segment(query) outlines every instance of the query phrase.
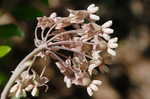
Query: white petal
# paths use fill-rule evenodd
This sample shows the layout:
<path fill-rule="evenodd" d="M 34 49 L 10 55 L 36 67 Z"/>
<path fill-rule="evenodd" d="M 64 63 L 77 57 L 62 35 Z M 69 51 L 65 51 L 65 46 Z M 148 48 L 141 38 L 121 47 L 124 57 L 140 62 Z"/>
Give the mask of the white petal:
<path fill-rule="evenodd" d="M 95 64 L 91 64 L 90 66 L 89 64 L 88 71 L 91 76 L 92 74 L 93 69 L 97 67 L 97 65 Z"/>
<path fill-rule="evenodd" d="M 115 31 L 113 29 L 109 28 L 105 28 L 104 27 L 103 32 L 107 34 L 111 34 Z"/>
<path fill-rule="evenodd" d="M 66 84 L 67 88 L 70 88 L 72 84 L 71 82 L 71 78 L 70 80 L 67 76 L 64 77 L 64 81 Z"/>
<path fill-rule="evenodd" d="M 93 94 L 92 90 L 89 86 L 87 89 L 87 94 L 88 92 L 89 96 L 92 96 Z"/>
<path fill-rule="evenodd" d="M 109 44 L 110 48 L 117 48 L 118 46 L 118 44 L 116 43 L 112 43 L 114 44 Z"/>
<path fill-rule="evenodd" d="M 88 6 L 87 10 L 91 8 L 95 7 L 95 4 L 92 4 Z"/>
<path fill-rule="evenodd" d="M 50 16 L 50 18 L 55 18 L 57 15 L 54 11 Z"/>
<path fill-rule="evenodd" d="M 21 87 L 19 85 L 19 89 L 17 91 L 15 96 L 18 98 L 19 96 L 20 98 L 21 92 Z"/>
<path fill-rule="evenodd" d="M 71 14 L 70 12 L 69 17 L 74 17 L 75 16 L 72 12 Z"/>
<path fill-rule="evenodd" d="M 98 80 L 93 80 L 92 83 L 96 85 L 101 85 L 102 83 L 102 81 Z"/>
<path fill-rule="evenodd" d="M 10 90 L 11 93 L 16 91 L 18 87 L 18 84 L 15 84 Z"/>
<path fill-rule="evenodd" d="M 102 35 L 105 40 L 110 40 L 110 36 L 109 35 L 104 33 L 103 35 Z"/>
<path fill-rule="evenodd" d="M 61 65 L 59 62 L 57 62 L 55 63 L 58 68 L 61 69 L 62 66 Z"/>
<path fill-rule="evenodd" d="M 99 56 L 100 51 L 94 51 L 92 52 L 92 56 L 95 60 L 96 59 L 100 58 L 100 54 Z"/>
<path fill-rule="evenodd" d="M 115 56 L 116 56 L 116 52 L 110 48 L 108 48 L 107 51 L 110 55 Z"/>
<path fill-rule="evenodd" d="M 94 84 L 90 84 L 90 88 L 95 91 L 99 90 L 98 89 L 98 87 Z"/>
<path fill-rule="evenodd" d="M 24 97 L 28 96 L 27 95 L 26 91 L 23 89 L 22 92 L 21 96 L 22 95 Z"/>
<path fill-rule="evenodd" d="M 118 38 L 117 37 L 110 39 L 109 43 L 110 42 L 115 43 L 118 41 Z"/>
<path fill-rule="evenodd" d="M 112 26 L 112 21 L 110 20 L 106 22 L 102 25 L 102 28 L 107 28 L 111 26 Z"/>
<path fill-rule="evenodd" d="M 90 13 L 94 13 L 98 11 L 99 9 L 99 7 L 96 7 L 95 4 L 92 4 L 88 6 L 87 11 Z"/>
<path fill-rule="evenodd" d="M 32 96 L 38 96 L 39 92 L 38 88 L 36 87 L 34 87 L 31 93 Z"/>
<path fill-rule="evenodd" d="M 32 84 L 28 85 L 25 89 L 27 91 L 31 91 L 33 89 L 33 85 Z"/>
<path fill-rule="evenodd" d="M 96 21 L 100 20 L 100 17 L 96 15 L 92 14 L 91 13 L 89 17 L 91 17 L 89 18 Z"/>

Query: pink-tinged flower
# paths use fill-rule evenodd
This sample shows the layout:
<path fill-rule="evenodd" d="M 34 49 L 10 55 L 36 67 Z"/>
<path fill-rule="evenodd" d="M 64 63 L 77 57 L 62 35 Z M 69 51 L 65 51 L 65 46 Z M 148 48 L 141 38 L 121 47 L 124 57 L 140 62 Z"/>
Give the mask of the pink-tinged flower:
<path fill-rule="evenodd" d="M 98 80 L 93 80 L 89 86 L 87 88 L 87 94 L 88 92 L 89 96 L 92 96 L 93 95 L 93 91 L 97 91 L 98 89 L 98 85 L 99 87 L 102 83 L 102 81 Z"/>
<path fill-rule="evenodd" d="M 74 10 L 68 9 L 69 13 L 70 12 L 69 16 L 71 24 L 72 23 L 79 23 L 77 24 L 83 23 L 85 18 L 87 17 L 88 13 L 86 11 L 82 10 Z"/>
<path fill-rule="evenodd" d="M 113 49 L 118 47 L 117 40 L 118 42 L 118 38 L 116 37 L 111 39 L 108 41 L 107 48 L 108 46 L 107 51 L 110 55 L 116 56 L 116 51 Z"/>
<path fill-rule="evenodd" d="M 65 17 L 63 18 L 59 17 L 58 19 L 57 17 L 56 23 L 55 21 L 56 25 L 55 29 L 59 29 L 57 30 L 62 29 L 70 25 L 71 25 L 70 20 L 69 18 Z"/>
<path fill-rule="evenodd" d="M 49 17 L 44 16 L 42 17 L 38 17 L 37 20 L 38 20 L 37 27 L 41 27 L 39 28 L 43 29 L 50 27 L 53 27 L 51 26 L 55 24 L 53 19 L 52 19 Z"/>

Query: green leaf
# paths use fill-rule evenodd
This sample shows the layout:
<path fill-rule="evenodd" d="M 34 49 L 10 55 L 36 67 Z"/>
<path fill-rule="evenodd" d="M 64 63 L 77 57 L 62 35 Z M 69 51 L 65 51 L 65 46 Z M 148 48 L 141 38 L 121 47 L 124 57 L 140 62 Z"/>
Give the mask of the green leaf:
<path fill-rule="evenodd" d="M 12 14 L 19 19 L 24 20 L 32 20 L 39 16 L 43 16 L 43 13 L 38 9 L 30 5 L 21 5 L 17 6 L 13 11 Z"/>
<path fill-rule="evenodd" d="M 48 6 L 49 4 L 49 0 L 41 0 L 44 4 Z"/>
<path fill-rule="evenodd" d="M 6 82 L 8 78 L 7 75 L 1 72 L 0 73 L 0 86 L 3 86 Z"/>
<path fill-rule="evenodd" d="M 3 57 L 11 51 L 11 48 L 10 47 L 5 45 L 1 45 L 0 48 L 0 58 L 2 58 Z"/>
<path fill-rule="evenodd" d="M 24 33 L 19 27 L 14 24 L 8 24 L 4 25 L 0 25 L 0 38 L 9 38 L 15 36 L 23 36 L 24 34 Z"/>

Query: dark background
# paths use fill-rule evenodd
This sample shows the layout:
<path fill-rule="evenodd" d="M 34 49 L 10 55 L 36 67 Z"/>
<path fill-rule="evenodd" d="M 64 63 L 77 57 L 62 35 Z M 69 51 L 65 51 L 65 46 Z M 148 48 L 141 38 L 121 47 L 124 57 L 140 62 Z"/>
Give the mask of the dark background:
<path fill-rule="evenodd" d="M 76 9 L 85 9 L 92 3 L 96 4 L 100 8 L 97 15 L 100 15 L 101 20 L 97 23 L 101 24 L 108 20 L 113 20 L 113 24 L 112 28 L 116 31 L 112 36 L 113 37 L 117 36 L 119 39 L 119 47 L 117 50 L 117 56 L 113 58 L 112 62 L 108 65 L 109 69 L 109 73 L 101 73 L 98 77 L 103 81 L 103 85 L 99 87 L 99 91 L 95 92 L 93 96 L 89 97 L 85 89 L 78 86 L 74 86 L 69 89 L 67 89 L 63 81 L 63 77 L 56 68 L 51 64 L 50 59 L 48 62 L 38 61 L 35 68 L 37 71 L 41 71 L 42 65 L 46 63 L 48 64 L 46 74 L 50 80 L 49 84 L 49 89 L 47 93 L 41 90 L 40 95 L 37 99 L 150 99 L 150 44 L 150 0 L 0 0 L 0 45 L 6 45 L 10 46 L 12 50 L 4 57 L 0 58 L 0 92 L 1 92 L 8 79 L 18 63 L 29 53 L 35 48 L 33 40 L 34 38 L 34 29 L 37 22 L 36 17 L 41 16 L 49 16 L 52 12 L 56 12 L 60 16 L 68 16 L 67 8 Z"/>

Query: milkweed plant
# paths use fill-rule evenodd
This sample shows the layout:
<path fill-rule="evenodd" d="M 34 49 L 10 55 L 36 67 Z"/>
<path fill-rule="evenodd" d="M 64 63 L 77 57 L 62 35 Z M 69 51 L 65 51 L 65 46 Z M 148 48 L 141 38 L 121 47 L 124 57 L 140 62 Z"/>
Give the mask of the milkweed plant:
<path fill-rule="evenodd" d="M 43 66 L 41 74 L 38 74 L 32 67 L 37 57 L 39 57 L 42 59 L 47 56 L 49 56 L 55 59 L 55 63 L 60 72 L 64 77 L 64 82 L 66 83 L 66 87 L 69 88 L 73 85 L 77 85 L 85 87 L 89 96 L 92 96 L 94 92 L 98 90 L 98 88 L 102 83 L 102 81 L 94 79 L 94 70 L 98 68 L 100 69 L 99 72 L 101 72 L 101 68 L 107 63 L 105 56 L 115 56 L 116 54 L 115 48 L 119 47 L 117 43 L 118 39 L 117 37 L 111 38 L 110 34 L 111 34 L 115 31 L 109 27 L 113 26 L 112 25 L 112 21 L 110 20 L 101 25 L 100 25 L 95 22 L 100 20 L 100 17 L 95 14 L 99 9 L 95 4 L 90 4 L 86 10 L 76 10 L 68 9 L 69 15 L 66 17 L 60 17 L 54 12 L 48 17 L 45 16 L 37 18 L 38 22 L 35 31 L 35 37 L 34 41 L 36 48 L 30 53 L 21 61 L 13 72 L 13 73 L 1 94 L 1 99 L 5 99 L 8 97 L 27 97 L 27 92 L 36 97 L 39 93 L 40 87 L 45 86 L 45 90 L 48 90 L 47 82 L 49 82 L 48 78 L 43 75 L 45 71 L 46 66 Z M 72 52 L 69 54 L 60 52 L 61 49 L 67 52 Z"/>

